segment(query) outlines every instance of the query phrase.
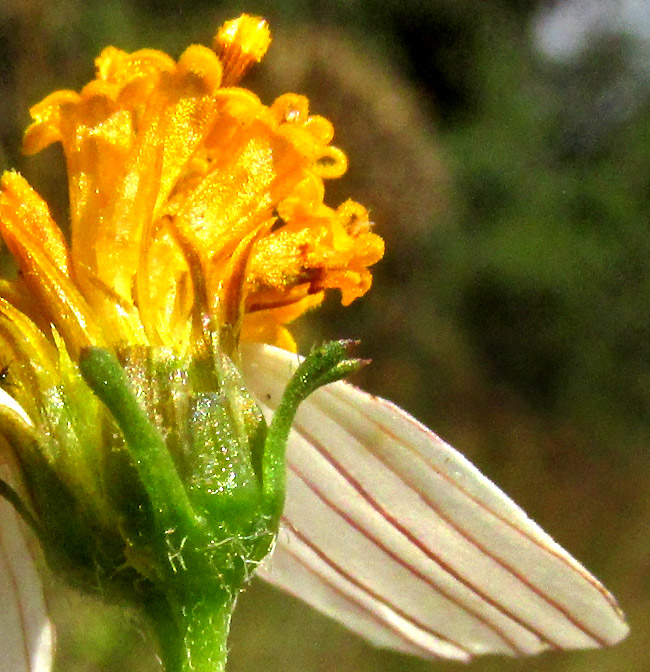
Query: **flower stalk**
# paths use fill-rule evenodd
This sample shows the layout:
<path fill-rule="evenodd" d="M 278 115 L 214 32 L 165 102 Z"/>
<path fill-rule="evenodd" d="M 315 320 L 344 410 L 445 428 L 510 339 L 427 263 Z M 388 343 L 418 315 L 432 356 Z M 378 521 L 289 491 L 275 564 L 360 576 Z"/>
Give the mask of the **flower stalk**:
<path fill-rule="evenodd" d="M 202 598 L 195 597 L 192 602 L 175 605 L 170 604 L 169 599 L 153 600 L 146 605 L 146 611 L 157 635 L 161 660 L 166 672 L 222 672 L 226 666 L 228 650 L 227 640 L 234 603 L 231 596 L 224 594 L 203 593 Z"/>

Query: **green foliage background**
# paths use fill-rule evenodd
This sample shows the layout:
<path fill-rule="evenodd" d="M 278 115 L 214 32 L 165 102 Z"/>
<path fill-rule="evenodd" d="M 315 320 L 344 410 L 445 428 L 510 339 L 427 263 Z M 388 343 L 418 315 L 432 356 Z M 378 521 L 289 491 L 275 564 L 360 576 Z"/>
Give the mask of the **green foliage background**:
<path fill-rule="evenodd" d="M 191 42 L 208 42 L 217 25 L 244 10 L 268 17 L 276 39 L 266 60 L 246 81 L 266 102 L 289 89 L 309 95 L 313 110 L 333 120 L 338 144 L 350 155 L 350 174 L 328 187 L 333 205 L 350 195 L 368 205 L 387 246 L 387 257 L 377 268 L 373 292 L 347 310 L 334 300 L 299 326 L 298 337 L 304 348 L 324 338 L 360 337 L 363 355 L 375 360 L 358 381 L 364 388 L 398 402 L 459 448 L 612 589 L 628 614 L 633 634 L 621 645 L 607 652 L 555 653 L 528 660 L 485 659 L 472 664 L 472 670 L 633 671 L 650 669 L 650 531 L 648 486 L 650 482 L 650 231 L 650 60 L 629 37 L 604 37 L 573 62 L 550 63 L 535 52 L 530 21 L 542 5 L 532 0 L 306 0 L 230 2 L 199 0 L 3 0 L 0 4 L 0 163 L 20 169 L 51 203 L 60 223 L 66 221 L 66 185 L 59 151 L 53 148 L 28 161 L 18 153 L 29 106 L 56 88 L 79 88 L 92 75 L 92 58 L 108 43 L 130 50 L 150 45 L 177 55 Z M 457 664 L 425 662 L 374 649 L 306 607 L 263 585 L 253 585 L 241 599 L 232 636 L 231 671 L 354 672 L 452 670 Z M 117 611 L 91 604 L 57 586 L 51 594 L 59 622 L 59 671 L 157 670 L 145 632 Z"/>

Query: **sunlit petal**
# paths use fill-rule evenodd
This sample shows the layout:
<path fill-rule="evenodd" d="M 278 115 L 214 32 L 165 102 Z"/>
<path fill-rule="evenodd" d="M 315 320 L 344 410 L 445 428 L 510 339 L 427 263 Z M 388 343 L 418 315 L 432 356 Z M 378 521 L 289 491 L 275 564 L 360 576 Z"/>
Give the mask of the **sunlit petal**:
<path fill-rule="evenodd" d="M 34 558 L 27 544 L 23 524 L 11 504 L 0 497 L 0 602 L 0 672 L 49 672 L 52 665 L 54 642 L 53 629 L 48 620 L 43 597 L 41 580 L 36 567 Z M 11 471 L 5 462 L 0 467 L 0 478 L 11 483 Z"/>
<path fill-rule="evenodd" d="M 434 655 L 463 659 L 480 653 L 533 654 L 548 648 L 586 648 L 615 644 L 627 634 L 628 627 L 610 593 L 464 457 L 394 405 L 339 382 L 313 394 L 297 414 L 287 456 L 289 473 L 283 535 L 261 575 L 378 643 L 397 648 L 418 647 Z M 298 360 L 295 355 L 267 346 L 246 346 L 243 353 L 247 382 L 263 405 L 273 409 Z M 356 619 L 358 610 L 366 613 L 365 621 Z"/>

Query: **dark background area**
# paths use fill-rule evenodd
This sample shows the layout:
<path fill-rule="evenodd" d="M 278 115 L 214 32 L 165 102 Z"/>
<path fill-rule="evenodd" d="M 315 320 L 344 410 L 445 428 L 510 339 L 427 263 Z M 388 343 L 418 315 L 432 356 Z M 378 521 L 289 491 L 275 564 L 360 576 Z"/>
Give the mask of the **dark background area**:
<path fill-rule="evenodd" d="M 289 90 L 309 95 L 313 111 L 334 121 L 337 144 L 347 152 L 351 165 L 346 177 L 328 184 L 328 200 L 333 206 L 349 196 L 367 205 L 388 248 L 376 270 L 373 290 L 346 310 L 331 296 L 325 309 L 304 319 L 295 329 L 303 351 L 324 338 L 360 337 L 362 356 L 374 359 L 355 382 L 402 405 L 462 451 L 616 593 L 631 622 L 632 634 L 624 644 L 605 652 L 554 653 L 527 660 L 484 659 L 472 664 L 473 670 L 638 671 L 649 669 L 650 549 L 650 422 L 650 231 L 650 44 L 642 32 L 650 17 L 642 13 L 624 29 L 614 18 L 580 41 L 556 20 L 564 5 L 522 0 L 306 0 L 230 2 L 167 0 L 4 0 L 0 5 L 0 164 L 21 170 L 51 204 L 59 222 L 66 222 L 66 182 L 59 149 L 53 148 L 27 160 L 18 149 L 30 106 L 54 89 L 79 88 L 92 77 L 92 59 L 109 43 L 131 51 L 145 46 L 163 49 L 177 57 L 190 42 L 208 43 L 219 23 L 244 11 L 268 17 L 275 39 L 265 60 L 244 82 L 267 102 Z M 454 663 L 430 663 L 373 649 L 332 622 L 265 586 L 254 584 L 241 599 L 232 636 L 231 671 L 377 672 L 461 669 Z M 59 671 L 157 670 L 147 637 L 135 622 L 59 588 L 52 593 L 59 626 Z"/>

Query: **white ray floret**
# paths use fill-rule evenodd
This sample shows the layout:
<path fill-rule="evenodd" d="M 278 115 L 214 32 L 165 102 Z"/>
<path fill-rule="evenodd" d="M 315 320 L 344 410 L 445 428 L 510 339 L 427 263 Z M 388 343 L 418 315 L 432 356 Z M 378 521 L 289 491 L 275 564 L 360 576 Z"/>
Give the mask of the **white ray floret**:
<path fill-rule="evenodd" d="M 10 503 L 0 496 L 0 672 L 49 672 L 52 666 L 54 643 L 53 629 L 48 619 L 42 589 L 42 585 L 35 561 L 26 539 L 24 524 Z M 0 462 L 0 478 L 12 485 L 12 473 L 7 464 Z"/>
<path fill-rule="evenodd" d="M 335 383 L 315 392 L 299 409 L 289 442 L 287 457 L 287 501 L 277 546 L 258 575 L 293 594 L 379 645 L 419 655 L 467 660 L 484 652 L 511 655 L 535 654 L 547 649 L 589 648 L 614 644 L 627 635 L 628 627 L 612 596 L 605 588 L 464 457 L 395 405 L 344 383 Z M 243 360 L 246 383 L 268 413 L 278 405 L 283 389 L 300 360 L 293 354 L 268 346 L 244 345 Z"/>

